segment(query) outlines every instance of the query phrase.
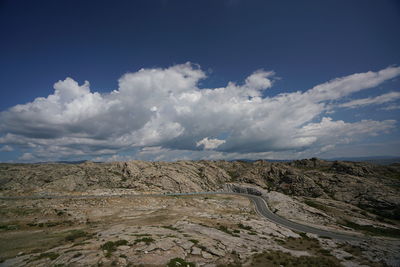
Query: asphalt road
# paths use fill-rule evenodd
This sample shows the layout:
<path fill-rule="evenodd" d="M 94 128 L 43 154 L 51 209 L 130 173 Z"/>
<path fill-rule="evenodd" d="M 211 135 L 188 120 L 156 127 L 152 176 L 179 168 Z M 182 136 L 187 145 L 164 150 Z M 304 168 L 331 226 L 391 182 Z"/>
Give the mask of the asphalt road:
<path fill-rule="evenodd" d="M 96 195 L 76 196 L 60 195 L 62 196 L 52 195 L 22 196 L 0 196 L 0 200 L 11 200 L 34 199 L 85 199 L 108 198 L 123 197 L 127 198 L 136 197 L 149 197 L 170 196 L 201 195 L 220 194 L 237 195 L 246 197 L 252 201 L 258 214 L 268 220 L 277 224 L 298 232 L 302 232 L 316 234 L 323 237 L 347 241 L 362 241 L 368 238 L 353 235 L 334 232 L 320 229 L 297 223 L 286 219 L 277 215 L 270 210 L 264 199 L 258 196 L 240 193 L 216 192 L 193 192 L 191 193 L 177 193 L 155 194 L 147 194 L 137 195 L 131 194 L 109 195 Z"/>
<path fill-rule="evenodd" d="M 270 210 L 265 200 L 257 196 L 247 195 L 245 196 L 252 200 L 255 205 L 258 214 L 275 223 L 295 231 L 316 234 L 322 237 L 326 237 L 334 239 L 342 240 L 347 241 L 362 241 L 368 238 L 363 237 L 329 231 L 316 228 L 291 221 L 277 215 Z"/>

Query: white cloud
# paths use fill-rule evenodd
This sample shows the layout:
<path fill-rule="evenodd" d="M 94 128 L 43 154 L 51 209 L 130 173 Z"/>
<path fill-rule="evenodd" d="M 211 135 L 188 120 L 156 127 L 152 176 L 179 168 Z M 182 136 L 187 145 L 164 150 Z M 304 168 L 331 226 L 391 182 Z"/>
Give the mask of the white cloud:
<path fill-rule="evenodd" d="M 370 71 L 365 73 L 358 73 L 351 75 L 339 78 L 334 79 L 328 82 L 318 85 L 306 92 L 305 96 L 306 95 L 314 101 L 319 101 L 334 100 L 362 90 L 375 87 L 384 82 L 400 75 L 400 67 L 388 67 L 388 68 L 375 72 Z"/>
<path fill-rule="evenodd" d="M 12 146 L 6 145 L 1 148 L 0 149 L 1 152 L 10 152 L 15 150 L 11 147 Z"/>
<path fill-rule="evenodd" d="M 26 161 L 32 161 L 35 157 L 30 153 L 24 153 L 20 158 L 19 156 L 19 160 Z"/>
<path fill-rule="evenodd" d="M 253 74 L 246 78 L 245 83 L 246 86 L 251 89 L 257 90 L 261 90 L 269 88 L 272 86 L 272 81 L 267 78 L 272 77 L 276 74 L 272 71 L 268 72 L 262 71 L 264 70 L 260 70 L 253 73 Z"/>
<path fill-rule="evenodd" d="M 389 105 L 385 107 L 381 108 L 381 110 L 385 110 L 388 111 L 400 109 L 400 105 L 392 104 L 393 105 Z"/>
<path fill-rule="evenodd" d="M 317 149 L 389 131 L 395 127 L 395 121 L 380 121 L 364 120 L 352 123 L 328 118 L 319 119 L 325 112 L 334 111 L 331 102 L 358 91 L 374 87 L 392 78 L 400 75 L 400 67 L 390 67 L 378 72 L 366 72 L 335 79 L 303 92 L 284 93 L 265 98 L 262 93 L 273 85 L 274 72 L 260 70 L 253 73 L 241 84 L 230 82 L 224 87 L 199 89 L 197 83 L 207 75 L 196 65 L 186 63 L 168 68 L 142 69 L 137 72 L 124 74 L 119 80 L 118 90 L 102 94 L 91 91 L 89 81 L 80 85 L 70 77 L 54 85 L 54 93 L 45 98 L 40 97 L 29 103 L 15 106 L 0 113 L 0 144 L 17 147 L 28 154 L 22 156 L 21 161 L 31 157 L 40 160 L 89 157 L 108 159 L 114 155 L 136 151 L 132 157 L 138 158 L 166 160 L 167 154 L 170 158 L 236 158 L 255 157 L 291 154 L 301 155 L 305 150 Z M 219 139 L 210 139 L 210 136 L 225 136 Z M 150 152 L 147 147 L 159 148 Z M 374 99 L 362 102 L 383 101 Z M 205 150 L 199 151 L 201 145 Z"/>
<path fill-rule="evenodd" d="M 369 105 L 377 105 L 395 101 L 400 98 L 400 92 L 391 92 L 379 96 L 366 98 L 353 100 L 339 105 L 340 107 L 351 108 L 355 108 L 364 106 Z"/>
<path fill-rule="evenodd" d="M 206 149 L 214 149 L 223 144 L 224 142 L 225 144 L 225 140 L 214 139 L 210 139 L 207 137 L 206 137 L 196 143 L 197 148 L 198 147 L 203 146 L 205 150 Z"/>
<path fill-rule="evenodd" d="M 347 123 L 341 120 L 335 121 L 328 117 L 324 117 L 320 122 L 316 123 L 310 123 L 301 128 L 298 132 L 298 136 L 303 137 L 313 137 L 319 145 L 330 145 L 335 144 L 348 143 L 352 141 L 352 139 L 357 138 L 361 135 L 371 136 L 375 136 L 383 132 L 387 132 L 395 127 L 396 121 L 392 120 L 379 121 L 367 120 L 363 120 L 358 122 L 352 123 Z"/>

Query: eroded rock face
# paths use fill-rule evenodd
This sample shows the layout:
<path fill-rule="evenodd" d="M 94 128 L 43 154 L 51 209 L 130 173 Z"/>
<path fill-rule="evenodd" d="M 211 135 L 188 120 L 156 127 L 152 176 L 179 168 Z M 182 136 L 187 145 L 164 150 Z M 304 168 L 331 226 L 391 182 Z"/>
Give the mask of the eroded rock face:
<path fill-rule="evenodd" d="M 400 218 L 400 200 L 399 196 L 400 180 L 400 166 L 395 164 L 388 166 L 380 166 L 367 163 L 343 162 L 338 161 L 334 162 L 324 161 L 315 158 L 282 163 L 262 161 L 251 162 L 237 161 L 233 162 L 223 161 L 189 161 L 167 162 L 149 162 L 139 161 L 104 163 L 98 163 L 86 162 L 82 164 L 0 164 L 0 192 L 4 195 L 47 193 L 85 192 L 100 189 L 127 189 L 139 192 L 186 192 L 222 190 L 227 183 L 238 183 L 257 186 L 264 189 L 277 191 L 289 195 L 333 199 L 380 212 L 384 215 Z M 257 192 L 246 192 L 257 194 Z"/>

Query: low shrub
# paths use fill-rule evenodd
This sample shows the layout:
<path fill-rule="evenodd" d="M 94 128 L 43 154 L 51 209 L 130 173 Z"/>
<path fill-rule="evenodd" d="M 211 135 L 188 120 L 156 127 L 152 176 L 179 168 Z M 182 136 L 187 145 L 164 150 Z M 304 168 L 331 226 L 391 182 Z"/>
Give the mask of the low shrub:
<path fill-rule="evenodd" d="M 225 226 L 223 225 L 219 225 L 218 228 L 218 230 L 222 231 L 231 235 L 235 237 L 239 237 L 240 236 L 234 233 Z"/>
<path fill-rule="evenodd" d="M 238 225 L 239 228 L 250 231 L 252 230 L 252 227 L 250 226 L 242 225 L 244 224 L 240 223 Z"/>
<path fill-rule="evenodd" d="M 344 224 L 345 226 L 368 233 L 374 235 L 378 235 L 392 237 L 400 237 L 400 229 L 391 228 L 387 228 L 375 227 L 371 225 L 360 225 L 356 223 L 346 220 Z"/>
<path fill-rule="evenodd" d="M 184 259 L 180 258 L 173 258 L 167 263 L 167 267 L 195 267 L 195 264 L 192 262 L 186 262 Z"/>
<path fill-rule="evenodd" d="M 101 249 L 106 251 L 105 257 L 110 257 L 112 253 L 113 252 L 117 250 L 115 249 L 119 246 L 126 245 L 128 244 L 128 241 L 126 240 L 120 240 L 113 242 L 114 241 L 109 241 L 101 245 Z"/>
<path fill-rule="evenodd" d="M 86 238 L 91 237 L 91 234 L 88 233 L 82 230 L 74 230 L 70 232 L 70 234 L 65 237 L 65 240 L 68 241 L 75 241 L 77 239 L 82 238 Z"/>
<path fill-rule="evenodd" d="M 324 256 L 316 256 L 312 257 L 308 256 L 303 256 L 297 257 L 293 256 L 288 253 L 286 253 L 279 251 L 270 251 L 261 253 L 254 256 L 252 260 L 251 266 L 257 267 L 260 266 L 291 266 L 295 267 L 299 266 L 320 267 L 318 266 L 331 267 L 340 266 L 340 262 L 336 259 Z"/>
<path fill-rule="evenodd" d="M 59 254 L 54 252 L 49 252 L 47 253 L 42 253 L 38 256 L 34 258 L 36 259 L 33 260 L 37 260 L 45 258 L 49 258 L 50 260 L 54 260 L 58 258 L 59 256 Z"/>
<path fill-rule="evenodd" d="M 329 208 L 321 204 L 311 200 L 305 200 L 304 203 L 307 204 L 307 205 L 323 211 L 329 211 Z"/>
<path fill-rule="evenodd" d="M 174 230 L 175 231 L 179 231 L 179 229 L 174 227 L 171 225 L 167 226 L 160 226 L 166 229 Z"/>

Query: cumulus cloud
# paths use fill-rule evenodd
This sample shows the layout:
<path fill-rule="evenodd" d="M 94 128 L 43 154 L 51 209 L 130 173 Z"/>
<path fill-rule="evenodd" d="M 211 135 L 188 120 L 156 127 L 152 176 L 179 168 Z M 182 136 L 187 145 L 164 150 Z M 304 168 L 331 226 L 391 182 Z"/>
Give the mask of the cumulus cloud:
<path fill-rule="evenodd" d="M 396 122 L 392 120 L 383 121 L 363 120 L 351 123 L 340 120 L 336 121 L 328 117 L 319 118 L 331 110 L 331 103 L 355 92 L 371 88 L 400 75 L 400 67 L 389 67 L 380 71 L 354 74 L 332 80 L 314 87 L 304 92 L 283 93 L 266 98 L 263 93 L 271 87 L 276 79 L 273 71 L 259 70 L 251 74 L 240 85 L 230 81 L 226 86 L 217 88 L 198 88 L 199 81 L 207 77 L 198 65 L 187 63 L 163 69 L 159 68 L 145 69 L 123 75 L 118 82 L 118 88 L 109 93 L 101 94 L 91 90 L 89 82 L 79 84 L 70 77 L 54 84 L 54 93 L 46 97 L 39 97 L 29 103 L 15 106 L 0 113 L 0 144 L 17 147 L 25 153 L 20 160 L 39 159 L 53 160 L 57 159 L 90 157 L 95 158 L 117 158 L 119 154 L 132 152 L 136 158 L 157 158 L 156 154 L 168 155 L 172 158 L 206 158 L 213 159 L 252 156 L 257 155 L 261 157 L 278 153 L 300 153 L 308 149 L 325 149 L 344 142 L 389 131 L 395 127 Z M 353 105 L 386 101 L 387 97 L 383 94 L 382 98 L 362 100 Z"/>
<path fill-rule="evenodd" d="M 377 105 L 395 101 L 399 99 L 400 99 L 400 92 L 391 92 L 379 96 L 366 98 L 353 100 L 339 105 L 340 107 L 351 108 L 356 108 L 368 105 Z"/>
<path fill-rule="evenodd" d="M 196 145 L 197 147 L 202 146 L 205 148 L 203 149 L 214 149 L 223 144 L 224 142 L 225 144 L 225 140 L 214 139 L 210 139 L 207 137 L 197 142 Z"/>

